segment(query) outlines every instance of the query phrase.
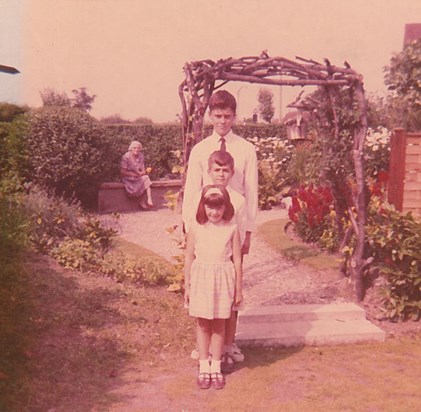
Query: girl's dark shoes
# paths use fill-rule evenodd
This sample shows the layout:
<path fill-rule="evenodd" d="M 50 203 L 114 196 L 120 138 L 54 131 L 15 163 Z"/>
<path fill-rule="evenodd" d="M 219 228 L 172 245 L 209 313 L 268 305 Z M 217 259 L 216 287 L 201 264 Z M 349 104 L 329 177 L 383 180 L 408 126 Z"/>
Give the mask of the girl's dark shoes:
<path fill-rule="evenodd" d="M 209 389 L 211 386 L 211 374 L 206 372 L 201 372 L 203 373 L 199 373 L 197 380 L 197 384 L 200 389 Z"/>
<path fill-rule="evenodd" d="M 220 373 L 216 372 L 210 374 L 211 376 L 211 383 L 214 389 L 223 389 L 225 385 L 225 380 L 224 376 Z"/>

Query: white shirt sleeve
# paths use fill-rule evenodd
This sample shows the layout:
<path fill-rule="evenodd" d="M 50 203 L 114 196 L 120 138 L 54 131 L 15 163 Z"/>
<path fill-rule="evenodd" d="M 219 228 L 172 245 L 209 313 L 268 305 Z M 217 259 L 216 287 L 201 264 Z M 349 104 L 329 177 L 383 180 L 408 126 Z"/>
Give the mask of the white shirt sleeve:
<path fill-rule="evenodd" d="M 251 146 L 248 154 L 246 168 L 244 172 L 244 192 L 246 211 L 246 231 L 254 232 L 255 228 L 255 221 L 257 213 L 258 207 L 258 177 L 257 158 L 254 146 Z"/>
<path fill-rule="evenodd" d="M 247 221 L 247 217 L 245 204 L 245 200 L 243 196 L 239 195 L 240 197 L 238 201 L 238 204 L 236 212 L 236 220 L 240 234 L 241 244 L 243 244 L 245 237 L 246 227 Z"/>
<path fill-rule="evenodd" d="M 194 203 L 195 198 L 202 188 L 203 182 L 203 173 L 202 166 L 200 162 L 200 153 L 198 153 L 197 145 L 192 148 L 189 160 L 188 165 L 186 181 L 184 189 L 182 208 L 182 217 L 186 230 L 192 219 L 196 215 L 196 210 L 192 210 L 195 208 Z"/>
<path fill-rule="evenodd" d="M 188 209 L 188 212 L 186 216 L 186 220 L 183 219 L 185 230 L 187 234 L 191 228 L 197 223 L 196 218 L 197 211 L 201 197 L 201 191 L 199 191 L 193 199 L 193 200 Z"/>

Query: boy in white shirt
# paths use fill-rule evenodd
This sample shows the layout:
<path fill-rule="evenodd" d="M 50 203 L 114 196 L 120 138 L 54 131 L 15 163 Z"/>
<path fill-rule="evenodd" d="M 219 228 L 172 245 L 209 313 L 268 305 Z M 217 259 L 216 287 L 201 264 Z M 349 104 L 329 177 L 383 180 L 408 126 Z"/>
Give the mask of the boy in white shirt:
<path fill-rule="evenodd" d="M 212 183 L 209 173 L 207 173 L 209 156 L 216 150 L 227 150 L 235 160 L 235 172 L 229 182 L 230 187 L 245 197 L 246 223 L 246 232 L 242 250 L 243 255 L 249 252 L 251 234 L 255 229 L 255 222 L 258 206 L 258 179 L 257 158 L 254 145 L 243 138 L 233 133 L 231 129 L 236 117 L 236 101 L 233 95 L 223 89 L 212 95 L 209 102 L 210 118 L 214 129 L 212 135 L 202 140 L 193 147 L 189 160 L 183 198 L 182 216 L 184 224 L 188 224 L 188 220 L 191 216 L 191 206 L 195 198 L 205 185 Z"/>
<path fill-rule="evenodd" d="M 244 196 L 245 202 L 245 211 L 244 238 L 241 251 L 243 255 L 249 253 L 251 233 L 255 230 L 255 222 L 258 206 L 258 179 L 257 158 L 254 145 L 243 138 L 233 133 L 231 129 L 236 119 L 236 100 L 232 94 L 224 90 L 219 90 L 211 96 L 209 103 L 210 119 L 213 125 L 213 134 L 195 145 L 192 150 L 189 158 L 186 181 L 183 198 L 182 215 L 185 227 L 189 225 L 192 214 L 192 206 L 197 195 L 205 185 L 212 183 L 211 174 L 207 173 L 208 167 L 208 160 L 211 154 L 217 150 L 228 151 L 234 159 L 234 171 L 229 181 L 229 187 Z M 227 363 L 244 360 L 244 356 L 234 342 L 238 311 L 233 311 L 230 319 L 226 321 L 225 351 L 228 356 L 223 357 L 228 361 L 223 363 L 224 368 L 228 371 Z"/>

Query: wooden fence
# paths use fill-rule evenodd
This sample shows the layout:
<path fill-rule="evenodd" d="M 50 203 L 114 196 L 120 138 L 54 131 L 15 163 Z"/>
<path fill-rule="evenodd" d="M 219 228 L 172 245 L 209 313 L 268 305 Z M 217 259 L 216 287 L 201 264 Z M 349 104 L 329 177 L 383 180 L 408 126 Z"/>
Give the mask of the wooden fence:
<path fill-rule="evenodd" d="M 397 129 L 392 133 L 391 144 L 391 149 L 389 169 L 389 177 L 388 200 L 398 210 L 404 213 L 411 212 L 415 215 L 421 215 L 421 132 L 413 133 L 408 133 L 403 129 Z"/>

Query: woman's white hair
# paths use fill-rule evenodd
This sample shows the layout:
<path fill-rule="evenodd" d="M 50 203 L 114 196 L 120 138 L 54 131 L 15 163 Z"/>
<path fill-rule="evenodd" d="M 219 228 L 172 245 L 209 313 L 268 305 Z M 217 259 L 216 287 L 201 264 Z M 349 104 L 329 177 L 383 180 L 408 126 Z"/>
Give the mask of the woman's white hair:
<path fill-rule="evenodd" d="M 129 151 L 136 147 L 141 147 L 142 149 L 142 144 L 138 141 L 132 141 L 130 144 L 128 149 Z"/>

